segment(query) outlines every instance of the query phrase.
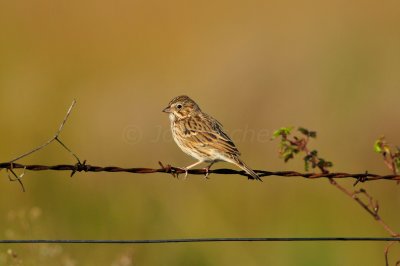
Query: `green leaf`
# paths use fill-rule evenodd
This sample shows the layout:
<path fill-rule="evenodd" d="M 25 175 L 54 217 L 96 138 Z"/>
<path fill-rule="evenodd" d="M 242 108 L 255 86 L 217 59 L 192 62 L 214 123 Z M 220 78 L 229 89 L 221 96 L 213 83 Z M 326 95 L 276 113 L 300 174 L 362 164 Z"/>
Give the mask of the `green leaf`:
<path fill-rule="evenodd" d="M 333 163 L 329 161 L 325 161 L 324 159 L 320 158 L 317 164 L 319 166 L 317 167 L 323 168 L 332 167 L 333 165 Z"/>
<path fill-rule="evenodd" d="M 289 161 L 290 159 L 294 159 L 292 158 L 294 157 L 292 153 L 288 154 L 287 153 L 284 157 L 284 161 L 285 163 Z"/>
<path fill-rule="evenodd" d="M 304 167 L 306 172 L 309 171 L 309 161 L 308 160 L 304 160 L 305 164 Z"/>
<path fill-rule="evenodd" d="M 315 167 L 312 160 L 313 159 L 313 155 L 309 154 L 305 156 L 304 157 L 303 159 L 305 163 L 305 171 L 308 171 L 310 167 L 310 162 L 311 164 L 313 169 Z"/>
<path fill-rule="evenodd" d="M 381 138 L 377 140 L 376 140 L 374 144 L 374 148 L 375 152 L 380 153 L 384 152 L 383 151 L 382 147 L 383 143 L 382 144 L 382 140 Z"/>
<path fill-rule="evenodd" d="M 299 127 L 298 130 L 300 132 L 304 135 L 312 138 L 316 138 L 316 135 L 317 137 L 316 131 L 311 131 L 302 127 Z"/>
<path fill-rule="evenodd" d="M 396 157 L 394 160 L 394 163 L 396 168 L 396 172 L 400 172 L 400 157 Z"/>
<path fill-rule="evenodd" d="M 294 127 L 283 127 L 279 129 L 274 132 L 273 135 L 272 139 L 274 139 L 280 136 L 285 136 L 290 135 L 293 128 Z"/>
<path fill-rule="evenodd" d="M 305 135 L 308 135 L 309 133 L 310 132 L 306 129 L 302 127 L 300 127 L 299 126 L 298 131 Z"/>
<path fill-rule="evenodd" d="M 374 145 L 374 149 L 377 153 L 381 153 L 383 154 L 388 153 L 386 154 L 391 154 L 391 151 L 389 145 L 388 145 L 384 136 L 381 136 L 380 138 L 375 141 Z"/>

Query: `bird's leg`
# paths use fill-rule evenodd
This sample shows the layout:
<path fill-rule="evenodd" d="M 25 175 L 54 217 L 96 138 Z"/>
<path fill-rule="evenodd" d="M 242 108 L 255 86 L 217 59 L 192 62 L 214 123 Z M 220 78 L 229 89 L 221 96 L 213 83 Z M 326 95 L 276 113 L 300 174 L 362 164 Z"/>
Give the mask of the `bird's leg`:
<path fill-rule="evenodd" d="M 205 178 L 208 179 L 210 178 L 208 178 L 209 174 L 209 171 L 211 167 L 215 162 L 214 160 L 212 163 L 211 161 L 211 164 L 207 167 L 203 169 L 207 172 L 206 173 Z"/>
<path fill-rule="evenodd" d="M 194 167 L 195 166 L 199 165 L 199 164 L 203 163 L 203 161 L 199 161 L 195 163 L 186 167 L 185 167 L 181 169 L 185 170 L 185 175 L 184 179 L 186 179 L 188 174 L 188 170 Z"/>

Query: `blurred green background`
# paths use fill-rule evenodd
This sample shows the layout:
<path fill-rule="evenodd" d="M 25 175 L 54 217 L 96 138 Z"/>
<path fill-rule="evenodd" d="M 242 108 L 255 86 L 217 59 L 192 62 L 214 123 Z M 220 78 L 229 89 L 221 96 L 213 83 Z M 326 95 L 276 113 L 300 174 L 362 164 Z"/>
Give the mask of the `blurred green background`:
<path fill-rule="evenodd" d="M 243 154 L 242 158 L 254 169 L 283 170 L 304 170 L 301 159 L 285 164 L 278 157 L 278 144 L 269 140 L 273 131 L 282 126 L 302 126 L 318 131 L 318 139 L 310 146 L 318 149 L 322 157 L 334 162 L 333 171 L 389 173 L 378 154 L 373 152 L 373 141 L 384 133 L 391 144 L 400 144 L 399 106 L 400 88 L 400 3 L 395 1 L 103 1 L 29 1 L 0 1 L 0 77 L 1 161 L 7 161 L 45 141 L 53 135 L 72 100 L 76 98 L 78 102 L 60 138 L 83 159 L 94 165 L 116 165 L 126 167 L 158 167 L 158 161 L 178 166 L 187 166 L 195 161 L 179 150 L 172 140 L 167 116 L 161 111 L 173 97 L 185 93 L 198 102 L 201 108 L 221 121 Z M 265 178 L 263 183 L 251 182 L 240 176 L 211 176 L 210 181 L 198 176 L 189 176 L 188 180 L 178 180 L 166 175 L 137 175 L 122 173 L 78 173 L 72 179 L 67 172 L 28 172 L 24 178 L 27 193 L 22 193 L 17 183 L 9 183 L 6 173 L 1 171 L 0 239 L 146 239 L 200 237 L 298 237 L 337 236 L 387 236 L 386 232 L 363 210 L 325 180 L 288 179 L 280 177 Z M 0 265 L 6 265 L 273 265 L 384 265 L 384 243 L 234 243 L 151 245 L 0 245 Z M 379 199 L 381 216 L 396 230 L 400 231 L 400 186 L 387 180 L 358 185 Z M 45 164 L 76 163 L 70 155 L 55 144 L 20 162 Z M 392 248 L 391 263 L 400 257 L 399 246 Z M 340 181 L 351 190 L 353 181 Z M 234 166 L 220 163 L 213 168 Z"/>

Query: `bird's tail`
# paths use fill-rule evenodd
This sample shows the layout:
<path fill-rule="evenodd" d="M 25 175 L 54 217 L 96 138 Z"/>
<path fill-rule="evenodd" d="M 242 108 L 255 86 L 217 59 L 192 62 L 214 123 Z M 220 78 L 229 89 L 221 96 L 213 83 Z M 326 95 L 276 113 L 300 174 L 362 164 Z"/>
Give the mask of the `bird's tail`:
<path fill-rule="evenodd" d="M 249 175 L 249 179 L 258 180 L 258 181 L 262 181 L 260 177 L 259 177 L 257 173 L 256 173 L 249 167 L 237 156 L 232 156 L 233 162 L 236 165 L 243 170 Z"/>

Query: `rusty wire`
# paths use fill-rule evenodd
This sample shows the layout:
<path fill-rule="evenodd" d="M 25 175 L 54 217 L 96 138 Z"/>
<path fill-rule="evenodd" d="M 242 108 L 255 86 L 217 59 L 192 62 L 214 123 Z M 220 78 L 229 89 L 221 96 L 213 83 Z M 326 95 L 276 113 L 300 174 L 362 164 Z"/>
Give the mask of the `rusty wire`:
<path fill-rule="evenodd" d="M 140 174 L 163 173 L 171 174 L 176 176 L 185 172 L 185 170 L 181 168 L 175 167 L 169 165 L 165 166 L 161 163 L 159 163 L 162 168 L 124 168 L 116 166 L 96 166 L 87 164 L 84 160 L 83 164 L 79 162 L 73 165 L 71 164 L 47 165 L 27 165 L 10 162 L 0 163 L 0 169 L 6 169 L 10 170 L 15 169 L 23 169 L 31 171 L 43 171 L 47 170 L 60 171 L 71 171 L 71 176 L 77 172 L 122 172 Z M 339 179 L 348 178 L 356 179 L 356 183 L 379 180 L 400 180 L 400 175 L 380 175 L 366 172 L 364 173 L 315 173 L 304 173 L 293 171 L 277 171 L 255 170 L 256 173 L 261 177 L 271 176 L 294 177 L 301 177 L 309 179 L 326 178 L 330 179 L 335 178 Z M 247 174 L 243 171 L 228 169 L 217 169 L 208 171 L 210 174 L 231 175 L 236 175 L 247 176 Z M 208 172 L 206 169 L 192 169 L 187 172 L 193 175 L 204 175 Z"/>
<path fill-rule="evenodd" d="M 24 174 L 25 170 L 32 171 L 43 171 L 47 170 L 60 171 L 71 171 L 71 177 L 77 172 L 123 172 L 140 174 L 161 173 L 171 174 L 177 178 L 179 174 L 186 173 L 185 169 L 168 165 L 165 166 L 159 161 L 160 168 L 146 168 L 140 167 L 130 168 L 126 168 L 115 166 L 97 166 L 86 164 L 86 161 L 81 162 L 77 155 L 68 148 L 60 139 L 60 135 L 77 101 L 73 100 L 66 114 L 54 136 L 41 145 L 7 162 L 0 163 L 0 170 L 5 169 L 10 173 L 9 176 L 10 181 L 18 181 L 24 191 L 25 190 L 21 179 Z M 293 171 L 278 171 L 254 170 L 260 177 L 272 176 L 293 177 L 301 177 L 309 179 L 326 178 L 331 179 L 336 179 L 351 178 L 356 180 L 354 185 L 363 182 L 379 180 L 400 180 L 400 175 L 390 174 L 392 175 L 380 175 L 367 172 L 363 173 L 329 173 L 324 171 L 321 173 L 304 173 Z M 73 164 L 45 165 L 26 165 L 15 162 L 46 147 L 53 142 L 57 142 L 76 159 L 77 163 Z M 193 175 L 217 174 L 224 175 L 235 175 L 248 176 L 244 171 L 229 169 L 217 169 L 213 170 L 201 169 L 191 169 L 186 172 Z M 24 172 L 18 176 L 13 169 L 24 169 Z"/>
<path fill-rule="evenodd" d="M 377 202 L 363 189 L 352 192 L 338 184 L 334 179 L 350 178 L 355 180 L 354 186 L 361 182 L 380 180 L 400 180 L 400 175 L 395 174 L 387 175 L 372 174 L 367 171 L 364 173 L 331 173 L 327 171 L 323 171 L 320 173 L 304 173 L 293 171 L 278 171 L 254 170 L 261 177 L 273 176 L 290 177 L 302 177 L 308 179 L 326 178 L 336 187 L 353 199 L 373 217 L 392 236 L 388 238 L 328 238 L 278 238 L 274 239 L 264 238 L 216 238 L 194 239 L 143 240 L 0 240 L 0 243 L 132 243 L 163 243 L 194 242 L 259 241 L 338 241 L 342 240 L 359 241 L 390 241 L 389 245 L 385 248 L 385 259 L 386 265 L 389 265 L 388 253 L 391 246 L 398 241 L 400 235 L 393 230 L 384 222 L 378 214 L 379 206 Z M 163 164 L 159 162 L 160 168 L 126 168 L 114 166 L 96 166 L 87 164 L 86 160 L 82 162 L 60 139 L 60 135 L 76 102 L 74 99 L 65 117 L 60 126 L 53 137 L 41 145 L 7 162 L 0 163 L 0 169 L 6 169 L 10 181 L 16 181 L 20 184 L 23 191 L 25 190 L 22 180 L 26 170 L 31 171 L 44 171 L 48 170 L 59 171 L 71 171 L 71 176 L 78 172 L 123 172 L 140 174 L 163 173 L 170 174 L 177 178 L 181 174 L 186 173 L 185 169 Z M 40 165 L 34 164 L 26 165 L 15 162 L 44 148 L 53 142 L 57 142 L 60 145 L 76 159 L 77 164 Z M 228 169 L 217 169 L 213 170 L 199 169 L 191 169 L 186 172 L 193 175 L 217 174 L 226 175 L 234 175 L 249 176 L 243 171 Z M 367 197 L 367 204 L 356 195 L 363 194 Z M 23 169 L 22 174 L 18 175 L 13 171 L 16 169 Z"/>

